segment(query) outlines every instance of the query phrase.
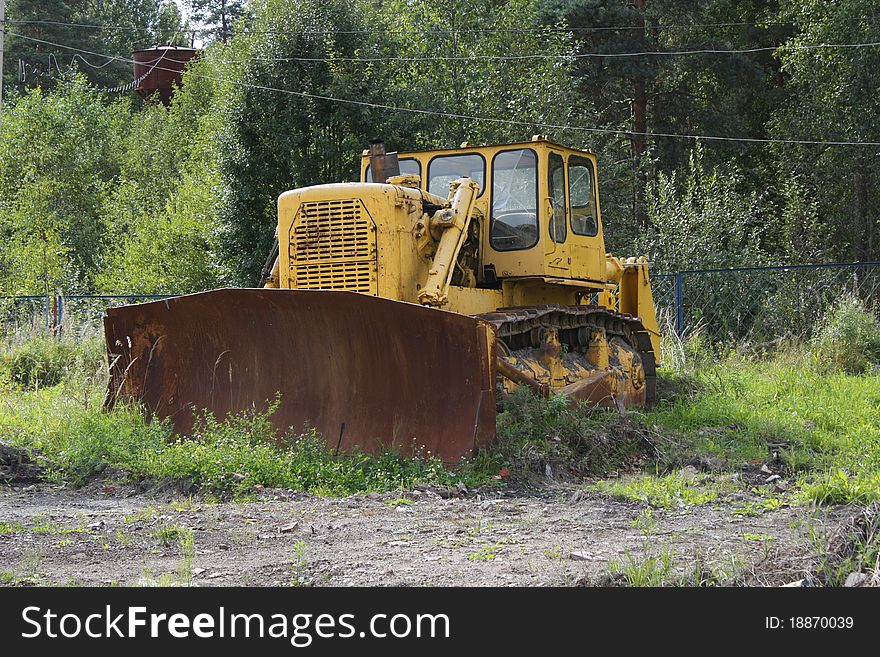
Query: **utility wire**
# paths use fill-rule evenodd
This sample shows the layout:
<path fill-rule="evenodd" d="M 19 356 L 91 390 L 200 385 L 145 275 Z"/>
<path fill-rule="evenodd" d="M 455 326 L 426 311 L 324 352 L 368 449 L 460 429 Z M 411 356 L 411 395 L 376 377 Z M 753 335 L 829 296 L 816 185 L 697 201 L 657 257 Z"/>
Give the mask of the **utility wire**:
<path fill-rule="evenodd" d="M 764 138 L 732 137 L 709 135 L 653 132 L 638 132 L 625 130 L 576 126 L 516 120 L 398 106 L 343 98 L 265 86 L 242 81 L 222 80 L 209 76 L 194 74 L 198 78 L 227 83 L 257 90 L 280 93 L 303 98 L 399 112 L 464 120 L 525 127 L 537 127 L 556 130 L 567 130 L 585 132 L 593 134 L 607 134 L 628 137 L 640 136 L 654 138 L 667 138 L 757 144 L 786 144 L 795 145 L 880 147 L 880 142 L 861 141 Z M 21 35 L 13 34 L 18 37 L 95 56 L 108 57 L 124 62 L 137 63 L 132 59 L 99 53 Z M 173 72 L 178 70 L 161 67 L 156 64 L 155 69 Z"/>
<path fill-rule="evenodd" d="M 281 30 L 244 28 L 239 34 L 270 34 L 298 36 L 302 35 L 365 34 L 381 34 L 385 33 L 421 35 L 426 34 L 475 33 L 542 33 L 557 32 L 570 33 L 637 30 L 696 29 L 718 27 L 742 27 L 797 26 L 794 21 L 730 21 L 726 22 L 663 24 L 649 24 L 643 25 L 633 24 L 583 27 L 545 26 L 538 26 L 527 28 L 460 28 L 454 29 L 444 28 L 428 28 L 421 30 L 386 30 L 366 29 L 344 30 Z M 122 30 L 137 31 L 143 28 L 131 26 L 110 25 L 42 20 L 6 20 L 10 24 L 37 25 L 49 25 L 89 29 Z M 852 21 L 872 21 L 874 17 L 852 17 Z M 197 31 L 209 31 L 205 28 Z"/>
<path fill-rule="evenodd" d="M 8 19 L 4 22 L 11 25 L 13 24 L 22 25 L 44 25 L 91 29 L 100 29 L 125 31 L 123 30 L 137 31 L 143 28 L 131 26 L 104 25 L 70 22 L 47 20 L 24 20 Z"/>
<path fill-rule="evenodd" d="M 75 53 L 72 59 L 74 60 L 78 59 L 83 62 L 90 67 L 94 69 L 100 69 L 104 68 L 110 64 L 114 61 L 112 58 L 108 58 L 103 64 L 98 65 L 94 64 L 89 61 L 79 53 Z"/>
<path fill-rule="evenodd" d="M 583 27 L 568 27 L 556 25 L 537 26 L 529 28 L 476 28 L 446 29 L 428 28 L 424 30 L 399 31 L 393 30 L 380 31 L 364 29 L 360 30 L 335 30 L 300 32 L 281 30 L 253 30 L 246 27 L 241 33 L 250 34 L 315 34 L 319 35 L 336 34 L 354 34 L 390 32 L 394 34 L 446 34 L 455 32 L 464 33 L 547 33 L 551 32 L 574 33 L 588 33 L 612 31 L 644 30 L 683 29 L 718 27 L 779 25 L 794 25 L 788 22 L 769 22 L 765 23 L 747 22 L 719 22 L 717 23 L 687 24 L 653 24 L 641 25 L 637 24 Z"/>
<path fill-rule="evenodd" d="M 432 61 L 507 61 L 530 60 L 560 60 L 569 61 L 586 58 L 617 58 L 647 56 L 677 56 L 701 54 L 734 54 L 773 51 L 780 49 L 803 50 L 814 50 L 828 48 L 855 48 L 880 47 L 880 41 L 854 44 L 814 44 L 771 46 L 746 49 L 710 49 L 675 51 L 646 51 L 623 53 L 592 53 L 484 55 L 396 57 L 348 57 L 342 56 L 320 57 L 253 57 L 245 60 L 235 59 L 220 59 L 225 64 L 245 64 L 255 61 L 271 63 L 286 62 L 319 63 L 331 62 L 372 63 L 392 62 L 409 63 Z M 169 62 L 184 63 L 189 60 L 164 59 Z M 143 63 L 150 63 L 156 60 L 151 60 Z"/>
<path fill-rule="evenodd" d="M 539 26 L 531 28 L 464 28 L 455 30 L 430 28 L 423 30 L 412 30 L 408 31 L 364 29 L 354 30 L 310 30 L 306 31 L 284 30 L 254 30 L 246 28 L 239 33 L 252 34 L 281 34 L 300 35 L 357 34 L 390 32 L 400 34 L 439 34 L 457 32 L 484 33 L 521 33 L 554 31 L 565 32 L 592 32 L 626 30 L 665 29 L 686 29 L 699 28 L 753 26 L 762 27 L 770 25 L 794 25 L 786 21 L 769 21 L 765 22 L 741 21 L 739 22 L 723 22 L 684 24 L 622 25 L 583 27 Z M 10 24 L 62 26 L 89 29 L 126 30 L 136 31 L 143 28 L 131 26 L 111 25 L 43 20 L 6 20 Z"/>
<path fill-rule="evenodd" d="M 336 62 L 340 61 L 362 63 L 397 62 L 453 61 L 500 61 L 523 60 L 574 60 L 588 58 L 624 58 L 646 56 L 679 56 L 703 54 L 742 54 L 773 51 L 781 49 L 800 50 L 813 50 L 829 48 L 863 48 L 880 46 L 880 41 L 854 44 L 813 44 L 772 46 L 743 49 L 708 49 L 669 51 L 647 51 L 615 53 L 530 54 L 497 55 L 440 56 L 400 57 L 345 57 L 341 56 L 325 57 L 255 57 L 249 60 L 222 60 L 227 63 L 245 63 L 249 61 L 276 62 Z"/>
<path fill-rule="evenodd" d="M 787 44 L 736 49 L 711 48 L 604 53 L 600 52 L 576 53 L 562 55 L 551 54 L 484 55 L 401 57 L 298 57 L 253 58 L 260 61 L 273 62 L 297 61 L 302 62 L 316 62 L 339 61 L 363 63 L 444 61 L 498 61 L 521 60 L 564 60 L 598 58 L 666 57 L 671 56 L 750 54 L 780 50 L 806 51 L 821 49 L 854 49 L 880 46 L 880 42 L 851 43 Z M 369 33 L 378 33 L 374 31 L 359 30 L 353 31 L 301 32 L 266 31 L 267 33 L 302 35 Z M 501 32 L 526 33 L 533 30 L 515 29 L 517 30 L 497 30 Z M 83 27 L 102 27 L 97 25 L 67 24 L 48 21 L 53 24 L 72 25 Z M 494 30 L 473 30 L 464 29 L 444 32 L 455 33 L 472 31 L 481 32 Z M 753 23 L 718 23 L 704 25 L 747 25 Z M 226 60 L 230 63 L 245 63 L 239 60 Z M 112 28 L 129 29 L 122 26 L 107 26 Z M 603 28 L 579 28 L 589 30 Z M 564 28 L 557 28 L 564 31 L 571 31 Z M 430 30 L 418 34 L 431 33 Z M 258 32 L 244 32 L 250 34 Z M 535 28 L 539 31 L 543 28 Z"/>

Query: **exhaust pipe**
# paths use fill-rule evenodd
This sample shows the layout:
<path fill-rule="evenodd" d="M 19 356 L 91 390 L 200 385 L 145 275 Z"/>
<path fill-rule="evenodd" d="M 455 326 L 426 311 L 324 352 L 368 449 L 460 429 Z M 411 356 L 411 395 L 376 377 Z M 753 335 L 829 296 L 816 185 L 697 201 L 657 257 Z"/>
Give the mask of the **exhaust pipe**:
<path fill-rule="evenodd" d="M 380 138 L 370 140 L 370 165 L 373 182 L 385 183 L 390 177 L 400 176 L 400 170 L 397 152 L 386 153 L 384 141 Z"/>

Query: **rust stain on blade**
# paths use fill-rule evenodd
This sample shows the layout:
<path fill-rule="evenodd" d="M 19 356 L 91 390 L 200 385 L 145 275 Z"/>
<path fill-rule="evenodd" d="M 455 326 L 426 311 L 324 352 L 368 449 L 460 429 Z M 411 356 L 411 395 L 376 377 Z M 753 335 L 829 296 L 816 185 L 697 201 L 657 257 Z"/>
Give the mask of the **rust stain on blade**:
<path fill-rule="evenodd" d="M 109 309 L 105 318 L 105 334 L 111 366 L 110 404 L 116 399 L 141 400 L 150 412 L 171 419 L 177 432 L 185 435 L 193 429 L 194 409 L 207 409 L 219 417 L 251 408 L 263 409 L 280 392 L 280 406 L 271 419 L 280 432 L 312 425 L 324 436 L 331 449 L 375 452 L 391 446 L 408 455 L 429 452 L 450 463 L 493 440 L 495 431 L 495 330 L 488 322 L 461 315 L 349 292 L 263 289 L 223 289 L 155 302 Z"/>

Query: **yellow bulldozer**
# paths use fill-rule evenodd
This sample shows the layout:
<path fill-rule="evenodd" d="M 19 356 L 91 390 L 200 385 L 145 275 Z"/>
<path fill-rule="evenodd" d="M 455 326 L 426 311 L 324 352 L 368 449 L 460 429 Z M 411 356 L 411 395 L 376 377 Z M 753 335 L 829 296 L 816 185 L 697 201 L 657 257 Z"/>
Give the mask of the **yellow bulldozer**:
<path fill-rule="evenodd" d="M 398 449 L 403 454 L 431 454 L 453 463 L 494 439 L 496 407 L 519 386 L 598 407 L 640 406 L 654 402 L 659 333 L 645 258 L 617 258 L 605 252 L 594 152 L 564 147 L 538 135 L 528 142 L 390 154 L 378 140 L 362 153 L 361 182 L 318 185 L 285 192 L 279 198 L 275 250 L 266 264 L 261 288 L 216 290 L 149 303 L 108 309 L 104 322 L 111 376 L 107 401 L 138 400 L 152 414 L 170 419 L 179 434 L 190 433 L 200 412 L 221 416 L 278 402 L 272 418 L 280 433 L 308 425 L 317 429 L 334 451 Z"/>

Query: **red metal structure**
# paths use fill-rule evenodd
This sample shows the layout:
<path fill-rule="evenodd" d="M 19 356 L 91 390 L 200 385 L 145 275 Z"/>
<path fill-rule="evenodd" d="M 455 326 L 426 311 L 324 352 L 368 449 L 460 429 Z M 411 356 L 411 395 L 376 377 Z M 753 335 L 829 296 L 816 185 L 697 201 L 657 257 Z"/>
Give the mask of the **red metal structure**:
<path fill-rule="evenodd" d="M 169 105 L 175 84 L 179 86 L 182 81 L 182 73 L 189 62 L 198 54 L 198 50 L 190 48 L 173 46 L 156 46 L 149 49 L 134 52 L 134 76 L 137 83 L 136 90 L 144 99 L 156 93 L 164 105 Z"/>

